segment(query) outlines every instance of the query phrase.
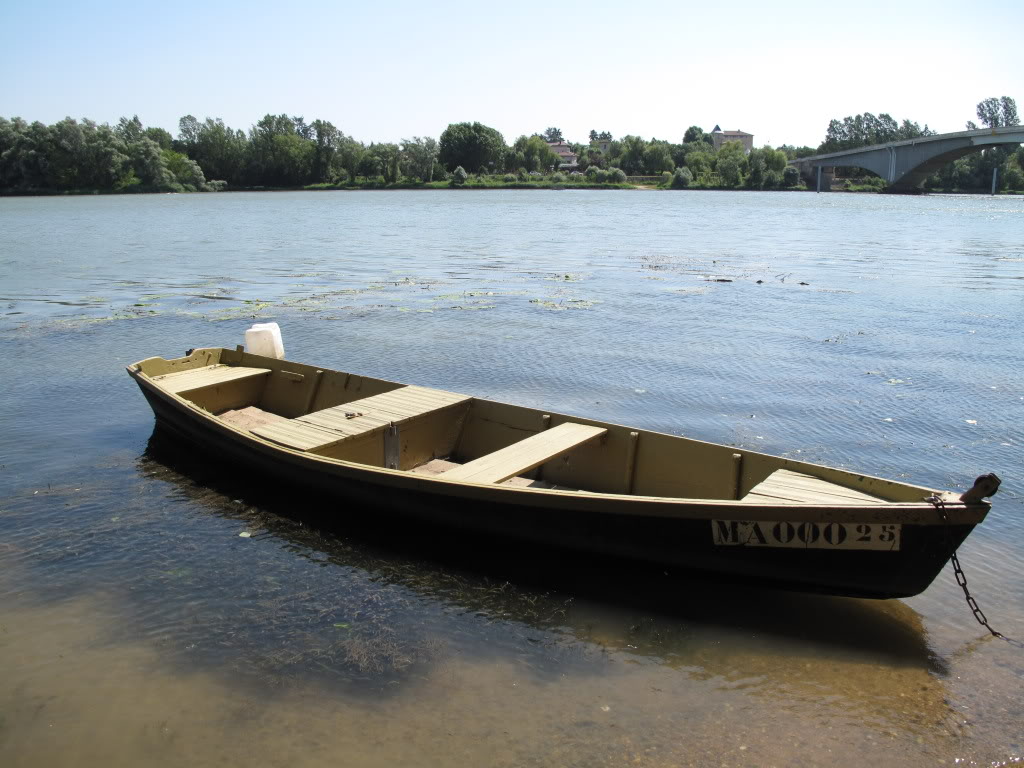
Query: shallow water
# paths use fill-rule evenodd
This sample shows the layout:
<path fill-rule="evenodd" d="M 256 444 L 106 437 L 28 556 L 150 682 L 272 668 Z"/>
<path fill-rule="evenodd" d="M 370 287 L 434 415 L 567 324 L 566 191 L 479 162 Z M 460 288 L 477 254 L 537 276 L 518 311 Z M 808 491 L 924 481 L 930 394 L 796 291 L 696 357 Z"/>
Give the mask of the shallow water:
<path fill-rule="evenodd" d="M 971 588 L 996 628 L 1024 637 L 1024 505 L 1021 494 L 1024 340 L 1024 199 L 732 193 L 499 192 L 300 193 L 78 198 L 0 199 L 0 385 L 0 763 L 5 765 L 220 764 L 313 765 L 714 765 L 1009 764 L 1024 754 L 1024 652 L 991 638 L 974 622 L 949 569 L 919 598 L 878 603 L 723 587 L 655 570 L 624 574 L 527 550 L 483 557 L 455 550 L 444 538 L 394 542 L 385 528 L 326 525 L 315 500 L 281 496 L 256 478 L 220 473 L 216 464 L 154 434 L 152 415 L 122 367 L 135 360 L 206 345 L 234 346 L 254 317 L 281 322 L 289 358 L 788 455 L 934 487 L 962 488 L 986 470 L 1005 481 L 989 517 L 960 550 Z"/>

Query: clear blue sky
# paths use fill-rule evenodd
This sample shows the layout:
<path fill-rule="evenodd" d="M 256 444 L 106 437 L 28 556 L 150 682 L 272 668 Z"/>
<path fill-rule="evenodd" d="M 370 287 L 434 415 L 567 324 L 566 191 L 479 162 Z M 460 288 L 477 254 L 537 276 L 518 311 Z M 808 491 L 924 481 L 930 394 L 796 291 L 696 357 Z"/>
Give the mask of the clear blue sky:
<path fill-rule="evenodd" d="M 91 2 L 87 0 L 0 0 L 6 35 L 0 54 L 0 115 L 52 123 L 66 116 L 114 123 L 122 114 L 176 132 L 180 116 L 221 117 L 232 127 L 246 129 L 267 112 L 326 119 L 362 141 L 395 141 L 415 135 L 437 137 L 449 122 L 477 120 L 499 129 L 507 140 L 558 125 L 569 140 L 583 141 L 590 129 L 680 141 L 688 125 L 748 130 L 759 144 L 819 144 L 831 118 L 869 111 L 926 123 L 941 132 L 961 130 L 980 99 L 1011 95 L 1024 113 L 1024 64 L 1020 52 L 1024 5 L 1020 0 L 837 3 L 821 2 L 586 2 L 494 4 L 483 2 L 215 2 Z"/>

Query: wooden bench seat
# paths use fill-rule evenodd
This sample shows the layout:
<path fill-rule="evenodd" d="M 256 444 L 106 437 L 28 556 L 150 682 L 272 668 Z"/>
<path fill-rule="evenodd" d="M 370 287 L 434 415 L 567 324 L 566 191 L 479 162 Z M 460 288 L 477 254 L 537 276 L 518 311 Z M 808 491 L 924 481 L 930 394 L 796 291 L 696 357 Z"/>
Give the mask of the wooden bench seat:
<path fill-rule="evenodd" d="M 335 444 L 348 436 L 335 431 L 300 422 L 291 419 L 279 422 L 253 427 L 250 431 L 254 434 L 284 446 L 298 450 L 307 451 L 325 448 Z"/>
<path fill-rule="evenodd" d="M 417 386 L 405 386 L 397 389 L 298 417 L 297 421 L 338 430 L 347 433 L 360 433 L 372 428 L 373 420 L 381 420 L 384 425 L 391 423 L 400 425 L 414 418 L 466 402 L 472 398 L 465 395 Z M 363 414 L 349 419 L 351 413 Z M 365 420 L 367 427 L 360 429 Z"/>
<path fill-rule="evenodd" d="M 209 366 L 155 376 L 151 379 L 169 393 L 179 395 L 206 387 L 270 374 L 270 369 L 233 366 L 216 364 Z"/>
<path fill-rule="evenodd" d="M 607 429 L 571 422 L 566 422 L 550 429 L 540 432 L 509 446 L 439 474 L 442 479 L 482 483 L 499 483 L 528 471 L 606 433 Z"/>
<path fill-rule="evenodd" d="M 257 427 L 252 433 L 291 448 L 304 451 L 323 450 L 351 437 L 385 430 L 393 424 L 398 426 L 418 417 L 470 401 L 470 396 L 416 386 L 408 386 L 304 415 L 284 422 Z"/>
<path fill-rule="evenodd" d="M 823 504 L 883 504 L 890 503 L 881 498 L 809 475 L 784 469 L 779 469 L 749 491 L 740 501 L 765 504 L 792 503 Z"/>

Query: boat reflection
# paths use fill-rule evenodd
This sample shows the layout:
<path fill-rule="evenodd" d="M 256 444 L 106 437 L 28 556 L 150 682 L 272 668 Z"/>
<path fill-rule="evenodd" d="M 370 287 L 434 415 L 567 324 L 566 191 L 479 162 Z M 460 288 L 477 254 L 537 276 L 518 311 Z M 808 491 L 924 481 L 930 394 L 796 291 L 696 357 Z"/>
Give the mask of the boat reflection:
<path fill-rule="evenodd" d="M 206 624 L 221 646 L 242 649 L 247 662 L 270 674 L 321 675 L 326 669 L 347 683 L 426 676 L 452 658 L 484 662 L 510 658 L 525 659 L 533 673 L 542 677 L 605 674 L 616 661 L 661 665 L 718 688 L 781 699 L 838 699 L 864 717 L 933 726 L 952 717 L 946 699 L 946 663 L 930 650 L 920 616 L 902 601 L 870 601 L 792 593 L 713 583 L 647 566 L 599 561 L 525 546 L 468 541 L 425 528 L 343 521 L 339 501 L 281 491 L 255 478 L 234 473 L 158 430 L 138 463 L 139 474 L 169 487 L 162 492 L 208 514 L 240 520 L 254 539 L 281 544 L 253 557 L 247 604 L 218 631 L 215 620 Z M 298 577 L 279 576 L 282 552 Z M 260 557 L 276 557 L 274 567 L 261 565 Z M 309 562 L 319 566 L 316 579 L 309 579 Z M 314 627 L 342 629 L 325 636 Z"/>

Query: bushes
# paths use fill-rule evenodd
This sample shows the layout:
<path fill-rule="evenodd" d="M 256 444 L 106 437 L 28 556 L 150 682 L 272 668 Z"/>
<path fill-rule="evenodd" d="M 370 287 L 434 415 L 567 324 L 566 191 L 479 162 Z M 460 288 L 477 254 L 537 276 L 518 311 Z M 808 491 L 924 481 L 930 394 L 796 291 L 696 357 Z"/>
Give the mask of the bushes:
<path fill-rule="evenodd" d="M 468 178 L 468 174 L 464 168 L 461 165 L 456 167 L 452 174 L 452 177 L 450 182 L 451 186 L 459 186 L 464 185 Z"/>
<path fill-rule="evenodd" d="M 671 186 L 674 189 L 680 189 L 689 187 L 693 180 L 693 176 L 689 168 L 681 167 L 676 169 L 672 177 Z"/>
<path fill-rule="evenodd" d="M 612 183 L 626 183 L 626 175 L 624 171 L 618 168 L 608 168 L 607 175 L 605 181 Z"/>
<path fill-rule="evenodd" d="M 1002 174 L 1005 188 L 1011 190 L 1019 190 L 1024 189 L 1024 173 L 1017 169 L 1011 167 Z"/>
<path fill-rule="evenodd" d="M 877 176 L 871 175 L 863 178 L 849 181 L 857 183 L 848 183 L 845 191 L 856 192 L 881 192 L 886 188 L 887 184 L 885 180 Z"/>
<path fill-rule="evenodd" d="M 773 169 L 769 169 L 764 173 L 764 177 L 762 185 L 762 189 L 771 190 L 777 189 L 781 187 L 783 182 L 781 173 Z"/>
<path fill-rule="evenodd" d="M 783 186 L 788 187 L 793 187 L 799 184 L 800 180 L 799 171 L 793 166 L 787 166 L 783 171 L 782 176 Z"/>

